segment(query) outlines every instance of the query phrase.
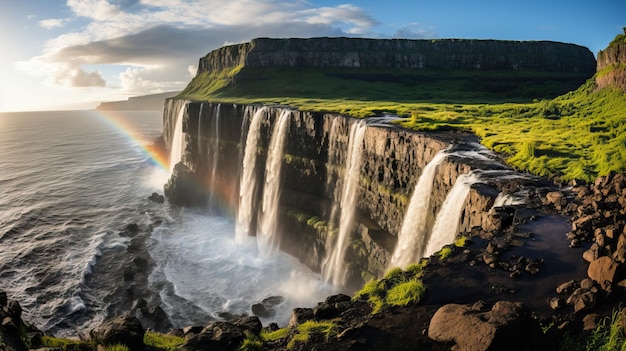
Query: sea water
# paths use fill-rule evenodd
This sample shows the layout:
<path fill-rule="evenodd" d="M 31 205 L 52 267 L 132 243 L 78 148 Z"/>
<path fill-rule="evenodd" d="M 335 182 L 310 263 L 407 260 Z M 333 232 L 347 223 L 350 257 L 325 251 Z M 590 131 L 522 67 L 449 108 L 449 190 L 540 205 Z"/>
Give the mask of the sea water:
<path fill-rule="evenodd" d="M 55 112 L 0 113 L 0 284 L 10 297 L 19 301 L 24 309 L 24 318 L 43 330 L 61 336 L 75 336 L 84 334 L 113 315 L 115 304 L 128 303 L 120 291 L 124 273 L 114 266 L 102 266 L 126 255 L 130 239 L 122 233 L 129 224 L 154 227 L 147 242 L 148 252 L 156 264 L 150 276 L 150 289 L 161 298 L 162 306 L 174 327 L 204 324 L 225 314 L 234 315 L 251 314 L 251 305 L 271 296 L 282 296 L 286 301 L 277 307 L 276 315 L 262 321 L 286 324 L 292 308 L 312 306 L 334 290 L 294 258 L 279 252 L 271 257 L 260 256 L 254 238 L 236 242 L 234 220 L 226 216 L 212 216 L 201 209 L 190 209 L 152 202 L 146 198 L 154 191 L 161 192 L 169 171 L 145 150 L 161 132 L 162 113 L 158 111 L 55 111 Z"/>

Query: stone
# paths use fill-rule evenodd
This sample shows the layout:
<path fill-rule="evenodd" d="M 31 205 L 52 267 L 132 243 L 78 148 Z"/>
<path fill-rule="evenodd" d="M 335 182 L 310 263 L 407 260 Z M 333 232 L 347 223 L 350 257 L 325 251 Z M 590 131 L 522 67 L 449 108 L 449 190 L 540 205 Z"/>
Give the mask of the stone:
<path fill-rule="evenodd" d="M 590 264 L 587 271 L 589 278 L 590 278 L 604 287 L 607 285 L 610 286 L 615 280 L 619 265 L 615 262 L 609 257 L 603 256 L 592 262 Z"/>
<path fill-rule="evenodd" d="M 593 280 L 589 278 L 586 278 L 582 280 L 581 279 L 580 286 L 583 289 L 591 289 L 593 286 Z"/>
<path fill-rule="evenodd" d="M 471 306 L 467 305 L 451 304 L 445 305 L 438 309 L 432 318 L 428 330 L 428 337 L 436 341 L 448 343 L 452 342 L 456 344 L 452 349 L 462 351 L 511 350 L 524 350 L 531 347 L 541 332 L 537 323 L 531 318 L 529 313 L 520 302 L 500 301 L 495 303 L 490 311 L 482 312 L 473 310 Z"/>
<path fill-rule="evenodd" d="M 622 233 L 619 237 L 617 243 L 616 248 L 613 254 L 613 256 L 614 260 L 619 262 L 624 263 L 626 262 L 626 234 Z"/>
<path fill-rule="evenodd" d="M 326 303 L 321 303 L 317 305 L 317 306 L 313 308 L 313 314 L 315 319 L 320 320 L 327 319 L 331 319 L 337 317 L 339 314 L 339 312 L 335 305 Z"/>
<path fill-rule="evenodd" d="M 575 280 L 571 280 L 561 284 L 556 288 L 556 292 L 559 294 L 569 294 L 575 290 L 577 282 Z"/>
<path fill-rule="evenodd" d="M 584 250 L 583 256 L 582 256 L 584 260 L 590 263 L 596 260 L 600 257 L 600 248 L 597 243 L 593 243 L 589 249 L 585 251 Z"/>
<path fill-rule="evenodd" d="M 562 299 L 558 297 L 552 297 L 549 301 L 550 308 L 553 310 L 555 310 L 561 307 L 562 305 Z"/>
<path fill-rule="evenodd" d="M 562 206 L 566 205 L 567 201 L 566 197 L 565 196 L 562 192 L 558 191 L 551 191 L 553 192 L 548 192 L 546 195 L 546 204 L 551 205 L 558 209 Z"/>
<path fill-rule="evenodd" d="M 155 192 L 154 192 L 147 198 L 150 200 L 156 203 L 164 203 L 165 199 L 165 197 Z"/>
<path fill-rule="evenodd" d="M 289 323 L 289 327 L 296 327 L 301 323 L 308 320 L 312 320 L 314 317 L 313 309 L 309 308 L 293 308 Z"/>
<path fill-rule="evenodd" d="M 138 350 L 143 350 L 144 345 L 143 342 L 145 331 L 140 322 L 136 317 L 127 314 L 116 318 L 107 322 L 91 331 L 90 335 L 98 344 L 105 345 L 112 345 L 119 344 L 126 345 L 131 351 Z"/>
<path fill-rule="evenodd" d="M 590 313 L 592 314 L 588 314 L 583 317 L 583 331 L 591 331 L 596 329 L 600 318 L 600 315 L 596 313 Z"/>
<path fill-rule="evenodd" d="M 579 312 L 592 310 L 596 305 L 596 295 L 591 291 L 585 291 L 577 297 L 577 298 L 574 302 L 574 310 L 577 314 Z"/>
<path fill-rule="evenodd" d="M 255 335 L 259 334 L 262 328 L 262 324 L 259 318 L 255 316 L 247 316 L 239 319 L 235 321 L 234 322 L 235 325 L 240 327 L 247 331 L 249 331 Z"/>

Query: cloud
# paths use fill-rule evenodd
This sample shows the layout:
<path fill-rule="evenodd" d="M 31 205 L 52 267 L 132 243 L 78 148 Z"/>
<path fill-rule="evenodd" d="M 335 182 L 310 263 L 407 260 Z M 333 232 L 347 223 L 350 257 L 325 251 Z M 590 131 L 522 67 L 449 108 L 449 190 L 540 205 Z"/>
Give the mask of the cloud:
<path fill-rule="evenodd" d="M 117 15 L 117 14 L 121 13 L 120 9 L 116 6 L 111 4 L 106 0 L 67 0 L 67 5 L 75 14 L 79 16 L 91 18 L 97 20 L 106 20 Z"/>
<path fill-rule="evenodd" d="M 55 28 L 62 27 L 70 20 L 67 19 L 45 19 L 47 20 L 42 20 L 38 23 L 40 27 L 47 29 L 51 29 Z"/>
<path fill-rule="evenodd" d="M 239 43 L 248 41 L 256 37 L 306 37 L 362 35 L 379 23 L 361 9 L 353 5 L 344 5 L 316 8 L 306 1 L 246 0 L 233 1 L 207 0 L 67 0 L 67 5 L 74 14 L 90 19 L 84 27 L 70 31 L 48 41 L 42 54 L 32 59 L 22 67 L 36 67 L 36 72 L 47 72 L 51 83 L 77 87 L 96 86 L 107 86 L 134 93 L 148 93 L 160 89 L 167 90 L 183 88 L 191 75 L 195 75 L 198 59 L 210 51 L 220 47 L 225 43 Z M 43 24 L 52 27 L 63 23 L 49 20 Z M 107 75 L 93 69 L 85 70 L 86 65 L 103 69 Z M 110 72 L 119 72 L 115 76 Z"/>
<path fill-rule="evenodd" d="M 82 88 L 87 87 L 104 87 L 106 84 L 99 71 L 87 72 L 79 66 L 58 66 L 58 69 L 56 70 L 51 78 L 53 84 Z"/>

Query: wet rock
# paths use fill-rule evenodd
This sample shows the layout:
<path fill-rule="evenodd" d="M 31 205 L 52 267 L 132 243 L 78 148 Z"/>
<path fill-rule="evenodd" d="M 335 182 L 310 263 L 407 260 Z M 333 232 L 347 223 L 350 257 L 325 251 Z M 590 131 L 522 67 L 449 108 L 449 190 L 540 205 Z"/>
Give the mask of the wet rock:
<path fill-rule="evenodd" d="M 281 296 L 273 296 L 266 298 L 260 303 L 255 304 L 251 307 L 253 314 L 259 317 L 264 318 L 268 318 L 272 317 L 276 314 L 275 307 L 279 305 L 284 302 L 284 298 Z"/>
<path fill-rule="evenodd" d="M 246 316 L 248 317 L 243 317 L 235 321 L 234 322 L 235 325 L 240 327 L 254 334 L 259 334 L 262 328 L 262 324 L 258 317 L 254 316 Z"/>
<path fill-rule="evenodd" d="M 164 203 L 165 199 L 165 197 L 155 192 L 154 192 L 147 198 L 150 200 L 156 203 Z"/>
<path fill-rule="evenodd" d="M 575 290 L 576 290 L 577 283 L 575 280 L 571 280 L 561 284 L 556 288 L 556 292 L 559 294 L 570 294 Z"/>
<path fill-rule="evenodd" d="M 579 288 L 572 293 L 568 298 L 566 302 L 569 305 L 573 305 L 575 313 L 579 312 L 588 311 L 596 307 L 596 295 L 593 290 Z"/>
<path fill-rule="evenodd" d="M 473 310 L 471 306 L 466 305 L 450 304 L 442 306 L 432 317 L 428 331 L 429 338 L 439 342 L 452 342 L 457 345 L 453 349 L 462 350 L 524 350 L 531 346 L 541 332 L 536 321 L 531 318 L 529 313 L 522 304 L 508 301 L 500 301 L 495 303 L 490 311 L 482 312 Z"/>
<path fill-rule="evenodd" d="M 131 351 L 136 350 L 143 350 L 144 345 L 143 340 L 145 332 L 140 322 L 136 317 L 129 315 L 124 315 L 105 323 L 99 327 L 92 330 L 90 334 L 97 344 L 104 345 L 112 345 L 119 344 L 126 345 Z"/>

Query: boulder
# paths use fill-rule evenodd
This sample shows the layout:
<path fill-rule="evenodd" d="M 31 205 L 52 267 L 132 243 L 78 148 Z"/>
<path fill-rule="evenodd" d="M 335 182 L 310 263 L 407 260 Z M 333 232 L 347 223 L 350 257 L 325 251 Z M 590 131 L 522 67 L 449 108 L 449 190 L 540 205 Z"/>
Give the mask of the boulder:
<path fill-rule="evenodd" d="M 592 262 L 590 264 L 587 271 L 589 278 L 590 278 L 602 286 L 606 290 L 612 286 L 613 282 L 617 282 L 616 276 L 618 272 L 619 265 L 609 257 L 603 256 Z"/>
<path fill-rule="evenodd" d="M 529 348 L 537 339 L 541 332 L 537 323 L 531 318 L 530 314 L 520 302 L 500 301 L 495 303 L 490 311 L 481 311 L 473 308 L 469 305 L 450 304 L 442 306 L 432 317 L 428 331 L 428 336 L 432 339 L 439 342 L 452 342 L 456 344 L 455 350 L 464 351 L 509 350 L 524 350 Z"/>
<path fill-rule="evenodd" d="M 210 351 L 214 350 L 233 351 L 239 349 L 245 337 L 244 330 L 240 326 L 227 322 L 213 322 L 204 327 L 200 333 L 196 334 L 190 334 L 186 339 L 185 344 L 181 345 L 177 350 L 182 351 Z"/>
<path fill-rule="evenodd" d="M 150 200 L 156 203 L 164 203 L 165 198 L 164 196 L 159 194 L 155 192 L 154 192 L 147 198 Z"/>
<path fill-rule="evenodd" d="M 313 309 L 309 308 L 293 308 L 289 323 L 289 327 L 293 327 L 292 328 L 297 326 L 301 323 L 308 320 L 314 319 L 314 314 Z"/>
<path fill-rule="evenodd" d="M 144 345 L 143 340 L 145 331 L 140 322 L 136 317 L 127 314 L 116 318 L 103 324 L 99 327 L 94 329 L 90 332 L 90 336 L 100 345 L 112 345 L 119 344 L 126 345 L 131 351 L 136 350 L 143 350 Z"/>

